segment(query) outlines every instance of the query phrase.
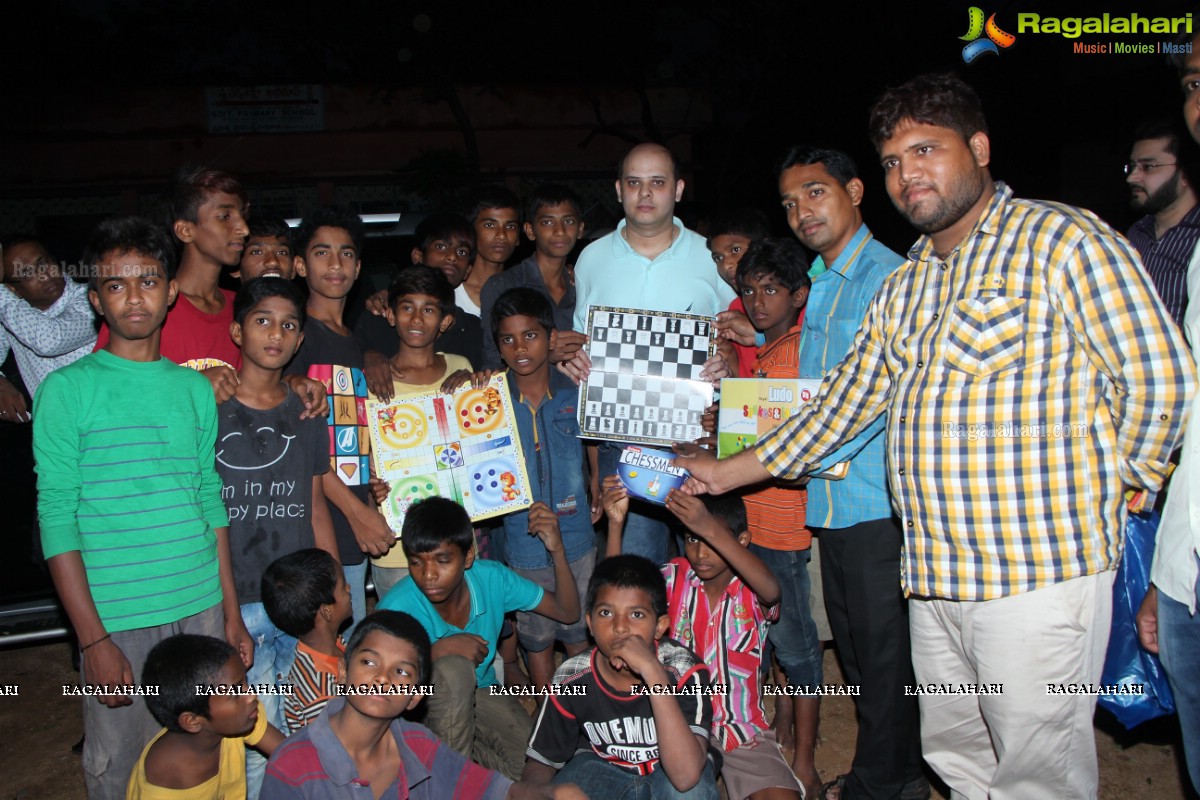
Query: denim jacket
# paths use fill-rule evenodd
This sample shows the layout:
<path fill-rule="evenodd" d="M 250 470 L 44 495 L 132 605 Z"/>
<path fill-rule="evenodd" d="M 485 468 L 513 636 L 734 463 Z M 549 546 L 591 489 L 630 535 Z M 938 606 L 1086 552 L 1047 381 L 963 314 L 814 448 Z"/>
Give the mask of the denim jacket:
<path fill-rule="evenodd" d="M 578 392 L 572 381 L 556 369 L 550 368 L 550 392 L 534 413 L 521 397 L 511 373 L 508 382 L 517 428 L 524 453 L 534 501 L 542 501 L 556 511 L 568 563 L 581 558 L 595 547 L 595 535 L 591 524 L 584 458 L 584 448 L 578 423 Z M 514 569 L 536 569 L 550 567 L 552 562 L 542 542 L 528 531 L 527 510 L 506 515 L 503 519 L 505 534 L 505 562 Z M 537 432 L 537 447 L 534 432 L 535 424 Z"/>

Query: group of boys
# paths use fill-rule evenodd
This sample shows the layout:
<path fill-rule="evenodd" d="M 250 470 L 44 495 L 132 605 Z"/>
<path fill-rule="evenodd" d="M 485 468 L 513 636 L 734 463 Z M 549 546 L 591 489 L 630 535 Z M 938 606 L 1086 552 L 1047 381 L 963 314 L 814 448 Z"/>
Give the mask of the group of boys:
<path fill-rule="evenodd" d="M 902 573 L 922 639 L 917 676 L 935 683 L 948 657 L 930 648 L 965 635 L 947 613 L 1013 607 L 1067 592 L 1093 634 L 1070 650 L 1092 666 L 1114 545 L 1049 528 L 1056 548 L 1074 545 L 1092 559 L 1066 568 L 1017 560 L 1007 573 L 980 570 L 948 521 L 940 539 L 914 531 L 914 497 L 943 491 L 914 474 L 919 463 L 907 425 L 927 364 L 892 348 L 901 282 L 941 281 L 910 268 L 926 260 L 947 270 L 978 217 L 1017 202 L 987 175 L 988 142 L 975 95 L 953 79 L 930 77 L 894 90 L 873 118 L 893 201 L 928 237 L 903 260 L 875 243 L 857 211 L 863 190 L 852 163 L 836 151 L 792 151 L 779 169 L 781 199 L 796 237 L 822 257 L 812 266 L 797 240 L 771 238 L 745 214 L 713 224 L 700 269 L 696 236 L 672 216 L 684 185 L 666 149 L 639 145 L 622 162 L 616 189 L 626 220 L 581 257 L 577 285 L 567 261 L 583 229 L 578 199 L 560 186 L 534 191 L 524 225 L 536 253 L 505 273 L 520 223 L 516 197 L 494 191 L 467 217 L 433 214 L 419 225 L 412 260 L 351 328 L 346 303 L 362 267 L 362 226 L 353 213 L 320 208 L 291 233 L 279 220 L 244 221 L 245 193 L 232 177 L 208 170 L 182 175 L 169 199 L 174 236 L 137 217 L 103 222 L 86 249 L 87 301 L 104 320 L 94 354 L 81 334 L 61 337 L 70 364 L 49 371 L 36 392 L 33 417 L 42 540 L 51 573 L 82 647 L 81 681 L 111 689 L 85 707 L 84 767 L 92 797 L 156 797 L 215 783 L 266 797 L 332 797 L 358 787 L 438 797 L 454 784 L 462 796 L 597 796 L 635 786 L 657 797 L 715 798 L 718 774 L 731 797 L 926 797 L 912 702 L 892 691 L 912 676 Z M 751 454 L 721 463 L 685 447 L 694 492 L 778 479 L 743 495 L 668 494 L 664 513 L 684 528 L 681 557 L 660 566 L 665 539 L 610 472 L 615 448 L 585 449 L 579 438 L 574 380 L 588 372 L 580 315 L 593 303 L 640 307 L 639 299 L 716 315 L 724 340 L 705 376 L 828 377 L 815 403 Z M 503 364 L 536 502 L 503 520 L 486 545 L 460 505 L 437 497 L 413 504 L 397 537 L 378 510 L 389 489 L 371 475 L 364 402 L 481 385 Z M 786 681 L 798 688 L 821 685 L 821 652 L 809 605 L 810 499 L 818 510 L 831 624 L 846 671 L 862 685 L 859 749 L 851 772 L 822 787 L 813 760 L 818 706 L 813 696 L 777 704 L 777 732 L 767 725 L 760 678 L 772 644 Z M 1161 397 L 1128 482 L 1161 481 L 1156 453 L 1177 437 L 1192 377 L 1143 278 L 1112 277 L 1107 292 L 1142 315 L 1160 372 L 1154 382 L 1124 361 L 1089 327 L 1091 361 L 1055 338 L 1081 375 L 1099 360 L 1108 379 L 1145 382 Z M 1022 698 L 973 708 L 927 704 L 922 710 L 975 729 L 971 743 L 950 742 L 945 724 L 923 733 L 928 760 L 963 796 L 1007 783 L 1041 792 L 1048 752 L 994 744 Z M 1019 355 L 995 365 L 951 332 L 947 352 L 927 356 L 965 398 L 1008 369 L 1035 369 Z M 64 331 L 75 331 L 74 292 L 44 267 L 14 293 Z M 517 640 L 543 702 L 533 720 L 496 677 L 494 659 L 514 663 Z M 853 463 L 843 497 L 831 482 L 809 498 L 792 480 L 845 460 Z M 983 312 L 961 302 L 951 310 L 969 322 L 1008 303 L 1003 280 L 980 288 Z M 929 567 L 918 554 L 947 546 L 975 579 Z M 1109 236 L 1091 218 L 1065 213 L 1054 224 L 1085 231 L 1079 251 Z M 1095 785 L 1094 755 L 1082 748 L 1067 793 Z M 1051 732 L 1079 729 L 1092 706 L 1079 700 Z M 593 523 L 608 514 L 607 557 L 598 561 Z M 217 287 L 222 272 L 236 267 L 244 284 L 236 295 Z M 294 693 L 253 699 L 247 686 L 287 685 Z M 153 684 L 165 690 L 151 703 L 119 689 Z M 375 614 L 365 614 L 368 563 L 380 599 Z M 905 526 L 904 533 L 886 501 L 889 475 Z M 0 415 L 27 413 L 0 390 Z M 396 719 L 424 705 L 426 728 Z M 241 687 L 241 692 L 198 694 L 199 685 Z M 653 288 L 674 277 L 676 293 L 665 299 Z M 824 401 L 835 390 L 849 398 L 844 409 Z M 943 172 L 960 196 L 942 199 Z M 936 311 L 917 331 L 941 331 Z M 1035 668 L 1006 650 L 1004 665 Z M 1010 778 L 1014 763 L 1031 766 L 1026 778 Z M 514 612 L 517 637 L 501 636 Z M 795 751 L 789 765 L 776 734 Z M 241 754 L 247 744 L 273 759 Z M 555 670 L 555 643 L 567 653 Z M 970 744 L 970 765 L 955 755 Z"/>

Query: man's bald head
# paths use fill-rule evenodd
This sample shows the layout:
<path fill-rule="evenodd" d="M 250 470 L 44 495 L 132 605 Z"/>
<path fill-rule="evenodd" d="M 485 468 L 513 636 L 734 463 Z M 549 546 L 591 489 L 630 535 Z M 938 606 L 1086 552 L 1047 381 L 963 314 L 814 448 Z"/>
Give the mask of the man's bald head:
<path fill-rule="evenodd" d="M 672 172 L 669 178 L 673 181 L 680 179 L 678 163 L 671 151 L 663 145 L 655 143 L 643 143 L 634 146 L 619 162 L 617 179 L 621 180 L 625 175 L 626 167 L 630 160 L 636 156 L 644 154 L 665 155 L 670 163 Z"/>

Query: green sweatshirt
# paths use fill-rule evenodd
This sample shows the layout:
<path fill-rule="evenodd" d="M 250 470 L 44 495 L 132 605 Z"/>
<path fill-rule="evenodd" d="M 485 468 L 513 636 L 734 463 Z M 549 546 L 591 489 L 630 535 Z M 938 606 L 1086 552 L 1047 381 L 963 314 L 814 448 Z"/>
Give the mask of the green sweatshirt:
<path fill-rule="evenodd" d="M 33 416 L 33 446 L 37 464 L 39 521 L 45 558 L 79 550 L 99 616 L 109 633 L 171 623 L 221 603 L 215 529 L 229 524 L 215 467 L 216 407 L 210 383 L 199 373 L 164 360 L 136 363 L 100 350 L 50 374 L 36 392 Z"/>

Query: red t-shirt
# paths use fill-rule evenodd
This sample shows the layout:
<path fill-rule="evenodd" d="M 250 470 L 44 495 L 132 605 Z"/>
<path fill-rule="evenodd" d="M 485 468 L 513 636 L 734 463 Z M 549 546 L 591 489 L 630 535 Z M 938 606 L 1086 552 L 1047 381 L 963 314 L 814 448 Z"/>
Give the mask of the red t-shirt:
<path fill-rule="evenodd" d="M 241 353 L 229 333 L 233 317 L 234 292 L 220 288 L 226 302 L 222 310 L 214 314 L 202 313 L 193 303 L 181 294 L 168 312 L 161 335 L 160 350 L 162 357 L 182 366 L 198 370 L 224 365 L 237 370 L 241 365 Z M 101 349 L 109 342 L 109 331 L 106 324 L 101 325 L 95 350 Z"/>

